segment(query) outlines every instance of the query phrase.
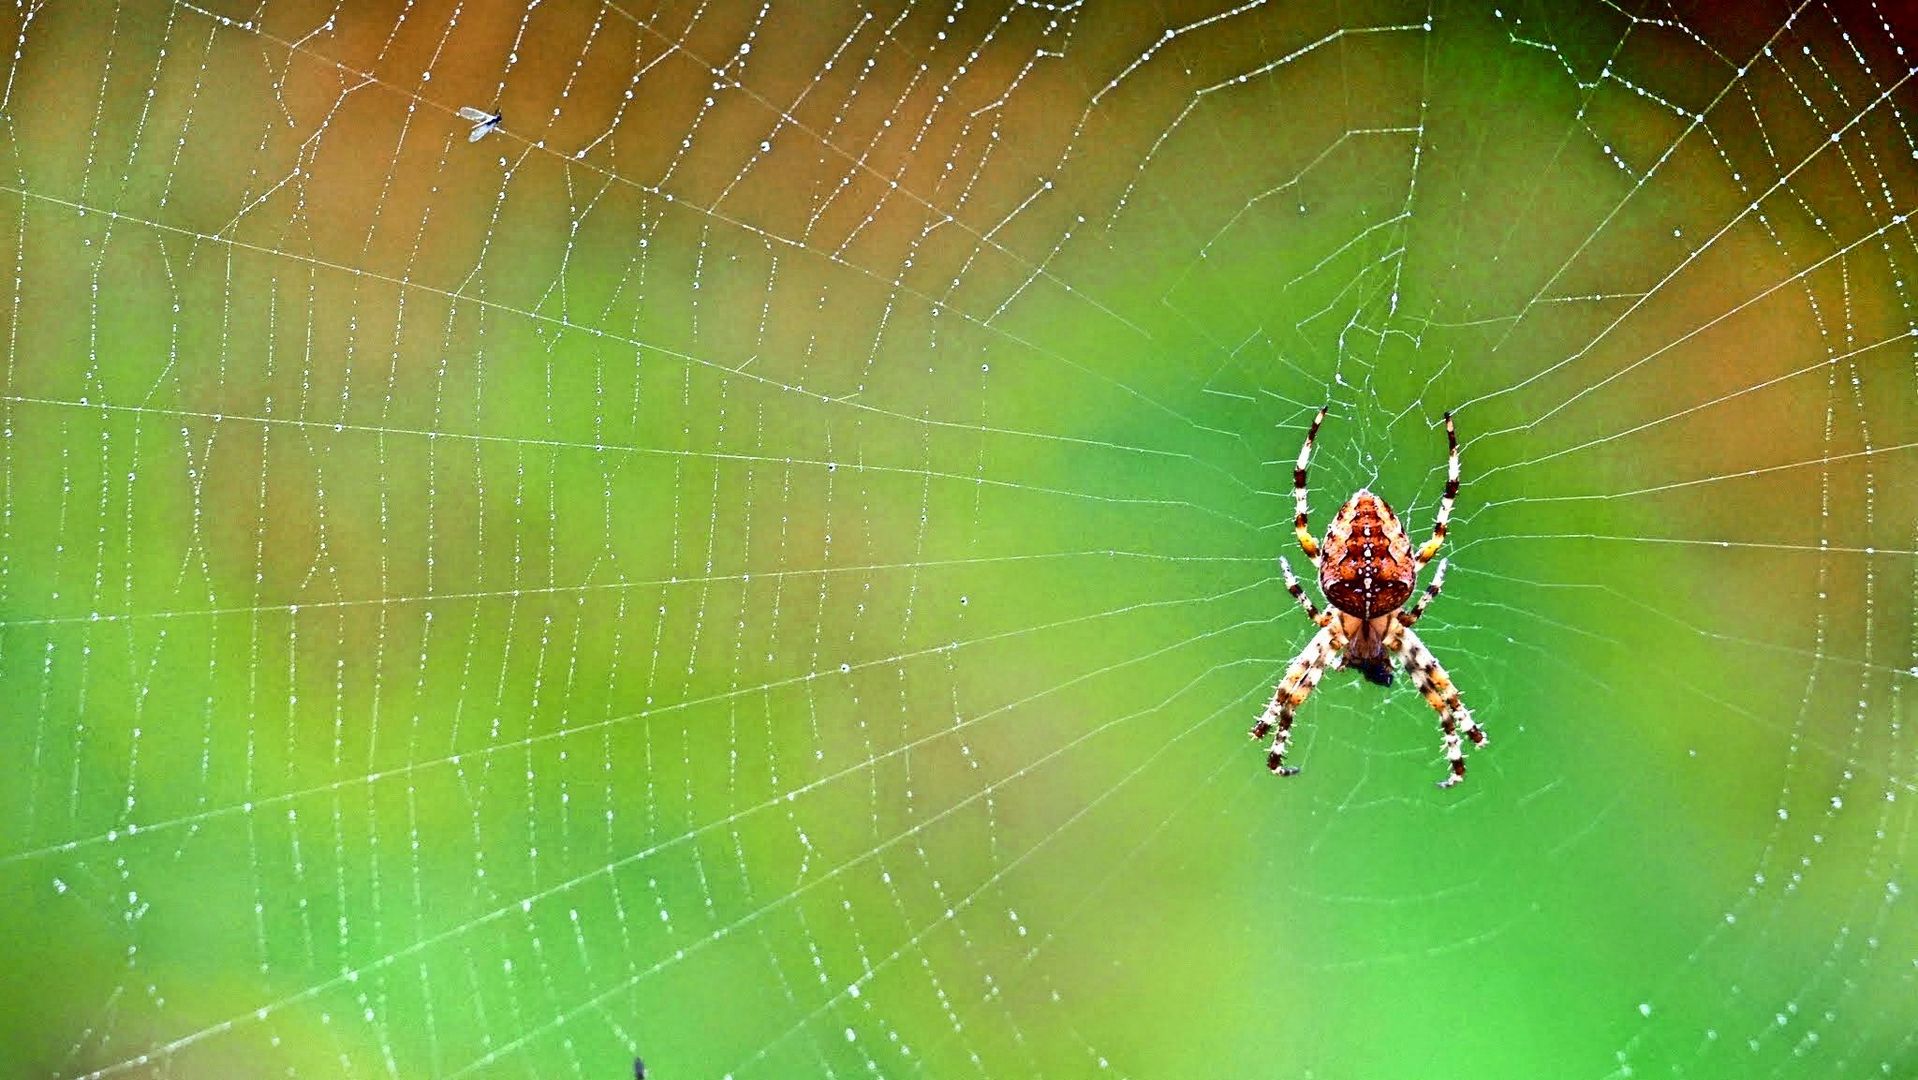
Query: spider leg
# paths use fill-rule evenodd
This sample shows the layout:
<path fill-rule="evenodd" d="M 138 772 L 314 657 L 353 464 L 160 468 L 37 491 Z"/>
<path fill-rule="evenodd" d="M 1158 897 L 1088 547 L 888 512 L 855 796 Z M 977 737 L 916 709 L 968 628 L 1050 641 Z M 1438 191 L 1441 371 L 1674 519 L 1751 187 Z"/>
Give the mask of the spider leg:
<path fill-rule="evenodd" d="M 1415 568 L 1422 569 L 1437 553 L 1447 534 L 1450 514 L 1460 486 L 1460 467 L 1459 448 L 1452 416 L 1448 410 L 1444 415 L 1449 447 L 1447 470 L 1447 479 L 1436 517 L 1433 536 L 1416 551 Z"/>
<path fill-rule="evenodd" d="M 1308 433 L 1297 459 L 1294 475 L 1295 517 L 1295 530 L 1300 547 L 1316 568 L 1320 564 L 1320 546 L 1308 529 L 1307 487 L 1307 469 L 1317 432 L 1328 411 L 1328 406 L 1318 410 L 1309 428 Z"/>
<path fill-rule="evenodd" d="M 1283 572 L 1286 588 L 1307 614 L 1312 621 L 1322 626 L 1326 625 L 1330 620 L 1330 616 L 1321 612 L 1305 593 L 1299 581 L 1291 569 L 1285 557 L 1281 554 L 1279 561 Z"/>
<path fill-rule="evenodd" d="M 1417 622 L 1431 603 L 1440 593 L 1448 562 L 1442 558 L 1438 563 L 1433 577 L 1419 601 L 1411 609 L 1400 612 L 1398 621 L 1401 626 L 1408 628 Z"/>
<path fill-rule="evenodd" d="M 1251 730 L 1250 738 L 1261 739 L 1276 726 L 1277 734 L 1267 757 L 1267 767 L 1276 775 L 1287 776 L 1296 774 L 1299 769 L 1284 765 L 1293 719 L 1299 707 L 1320 681 L 1328 663 L 1341 647 L 1333 625 L 1324 625 L 1293 662 L 1277 687 L 1271 700 Z"/>
<path fill-rule="evenodd" d="M 1465 765 L 1461 734 L 1477 747 L 1484 747 L 1488 741 L 1484 731 L 1473 719 L 1448 675 L 1429 650 L 1411 629 L 1400 622 L 1396 627 L 1390 644 L 1432 708 L 1441 715 L 1442 743 L 1450 771 L 1446 779 L 1439 782 L 1441 788 L 1453 786 L 1465 778 Z"/>

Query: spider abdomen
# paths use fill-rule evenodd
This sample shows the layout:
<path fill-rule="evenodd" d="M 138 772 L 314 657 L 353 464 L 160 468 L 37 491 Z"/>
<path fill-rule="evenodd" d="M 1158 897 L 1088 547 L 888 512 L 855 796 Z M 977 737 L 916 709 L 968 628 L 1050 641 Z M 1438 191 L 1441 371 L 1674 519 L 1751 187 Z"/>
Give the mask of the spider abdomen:
<path fill-rule="evenodd" d="M 1363 489 L 1342 507 L 1329 528 L 1322 546 L 1320 585 L 1328 600 L 1340 610 L 1363 619 L 1375 618 L 1399 607 L 1411 597 L 1417 573 L 1409 543 L 1395 514 L 1384 500 Z"/>

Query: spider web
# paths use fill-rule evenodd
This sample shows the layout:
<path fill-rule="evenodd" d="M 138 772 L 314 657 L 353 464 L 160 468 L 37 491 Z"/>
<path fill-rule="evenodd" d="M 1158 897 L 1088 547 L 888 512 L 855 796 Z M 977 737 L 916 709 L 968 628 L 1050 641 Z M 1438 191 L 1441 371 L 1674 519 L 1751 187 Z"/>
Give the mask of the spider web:
<path fill-rule="evenodd" d="M 257 4 L 74 1 L 16 6 L 0 108 L 0 257 L 11 263 L 0 457 L 0 931 L 9 940 L 0 1057 L 18 1075 L 623 1076 L 642 1055 L 656 1075 L 1918 1075 L 1918 935 L 1904 895 L 1914 840 L 1918 387 L 1914 28 L 1894 4 L 1272 4 Z M 1331 401 L 1312 475 L 1316 524 L 1359 485 L 1382 492 L 1420 534 L 1443 486 L 1442 412 L 1456 410 L 1466 461 L 1446 590 L 1420 629 L 1493 737 L 1446 793 L 1433 716 L 1415 692 L 1334 673 L 1300 713 L 1293 780 L 1273 781 L 1242 734 L 1310 629 L 1285 596 L 1273 557 L 1290 543 L 1290 462 L 1313 408 Z M 462 105 L 502 113 L 501 129 L 469 143 Z"/>

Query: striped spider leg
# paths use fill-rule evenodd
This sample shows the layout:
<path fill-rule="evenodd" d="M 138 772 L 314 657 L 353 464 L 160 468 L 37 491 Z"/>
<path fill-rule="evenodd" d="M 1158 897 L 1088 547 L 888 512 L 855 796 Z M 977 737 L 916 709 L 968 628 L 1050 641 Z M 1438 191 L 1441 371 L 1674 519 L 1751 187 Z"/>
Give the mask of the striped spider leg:
<path fill-rule="evenodd" d="M 1403 618 L 1397 621 L 1392 643 L 1394 654 L 1409 673 L 1425 699 L 1441 717 L 1442 745 L 1450 773 L 1437 786 L 1448 789 L 1464 780 L 1466 770 L 1461 734 L 1477 747 L 1484 747 L 1489 741 L 1486 733 L 1475 721 L 1448 674 Z"/>
<path fill-rule="evenodd" d="M 1299 545 L 1316 570 L 1321 564 L 1320 547 L 1308 528 L 1308 494 L 1307 473 L 1309 461 L 1317 433 L 1327 414 L 1329 406 L 1319 408 L 1311 423 L 1306 438 L 1297 458 L 1294 474 L 1295 531 Z"/>
<path fill-rule="evenodd" d="M 1437 512 L 1432 536 L 1418 551 L 1415 558 L 1415 570 L 1421 570 L 1436 554 L 1442 545 L 1448 531 L 1450 515 L 1460 487 L 1461 467 L 1456 431 L 1451 412 L 1447 411 L 1444 415 L 1448 444 L 1447 479 Z"/>
<path fill-rule="evenodd" d="M 1267 755 L 1267 768 L 1276 775 L 1289 776 L 1298 774 L 1298 768 L 1284 763 L 1290 740 L 1292 723 L 1299 707 L 1319 683 L 1328 665 L 1340 651 L 1338 628 L 1328 621 L 1295 659 L 1275 690 L 1272 698 L 1250 731 L 1250 737 L 1255 740 L 1261 739 L 1276 727 L 1277 733 Z"/>

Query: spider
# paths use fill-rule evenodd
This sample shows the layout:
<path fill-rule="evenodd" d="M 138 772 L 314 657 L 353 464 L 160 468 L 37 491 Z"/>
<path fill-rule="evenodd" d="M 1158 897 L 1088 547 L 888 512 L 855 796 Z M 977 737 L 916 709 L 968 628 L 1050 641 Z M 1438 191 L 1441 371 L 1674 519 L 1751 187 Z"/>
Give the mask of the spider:
<path fill-rule="evenodd" d="M 1285 764 L 1294 715 L 1330 666 L 1354 669 L 1372 682 L 1390 686 L 1394 661 L 1404 666 L 1429 704 L 1439 713 L 1449 774 L 1437 785 L 1446 789 L 1464 780 L 1465 764 L 1461 734 L 1481 748 L 1488 738 L 1463 704 L 1451 679 L 1412 629 L 1441 589 L 1447 562 L 1441 559 L 1423 595 L 1410 610 L 1401 607 L 1412 595 L 1418 574 L 1442 546 L 1460 481 L 1459 446 L 1450 411 L 1444 415 L 1449 447 L 1446 482 L 1431 538 L 1414 551 L 1391 507 L 1381 498 L 1362 488 L 1339 509 L 1321 543 L 1307 529 L 1307 467 L 1317 433 L 1328 411 L 1321 407 L 1311 424 L 1294 471 L 1295 529 L 1299 545 L 1319 573 L 1319 584 L 1330 608 L 1323 612 L 1308 598 L 1283 555 L 1279 556 L 1287 590 L 1320 629 L 1290 666 L 1250 733 L 1256 741 L 1277 728 L 1266 764 L 1275 775 L 1294 776 L 1299 768 Z"/>

